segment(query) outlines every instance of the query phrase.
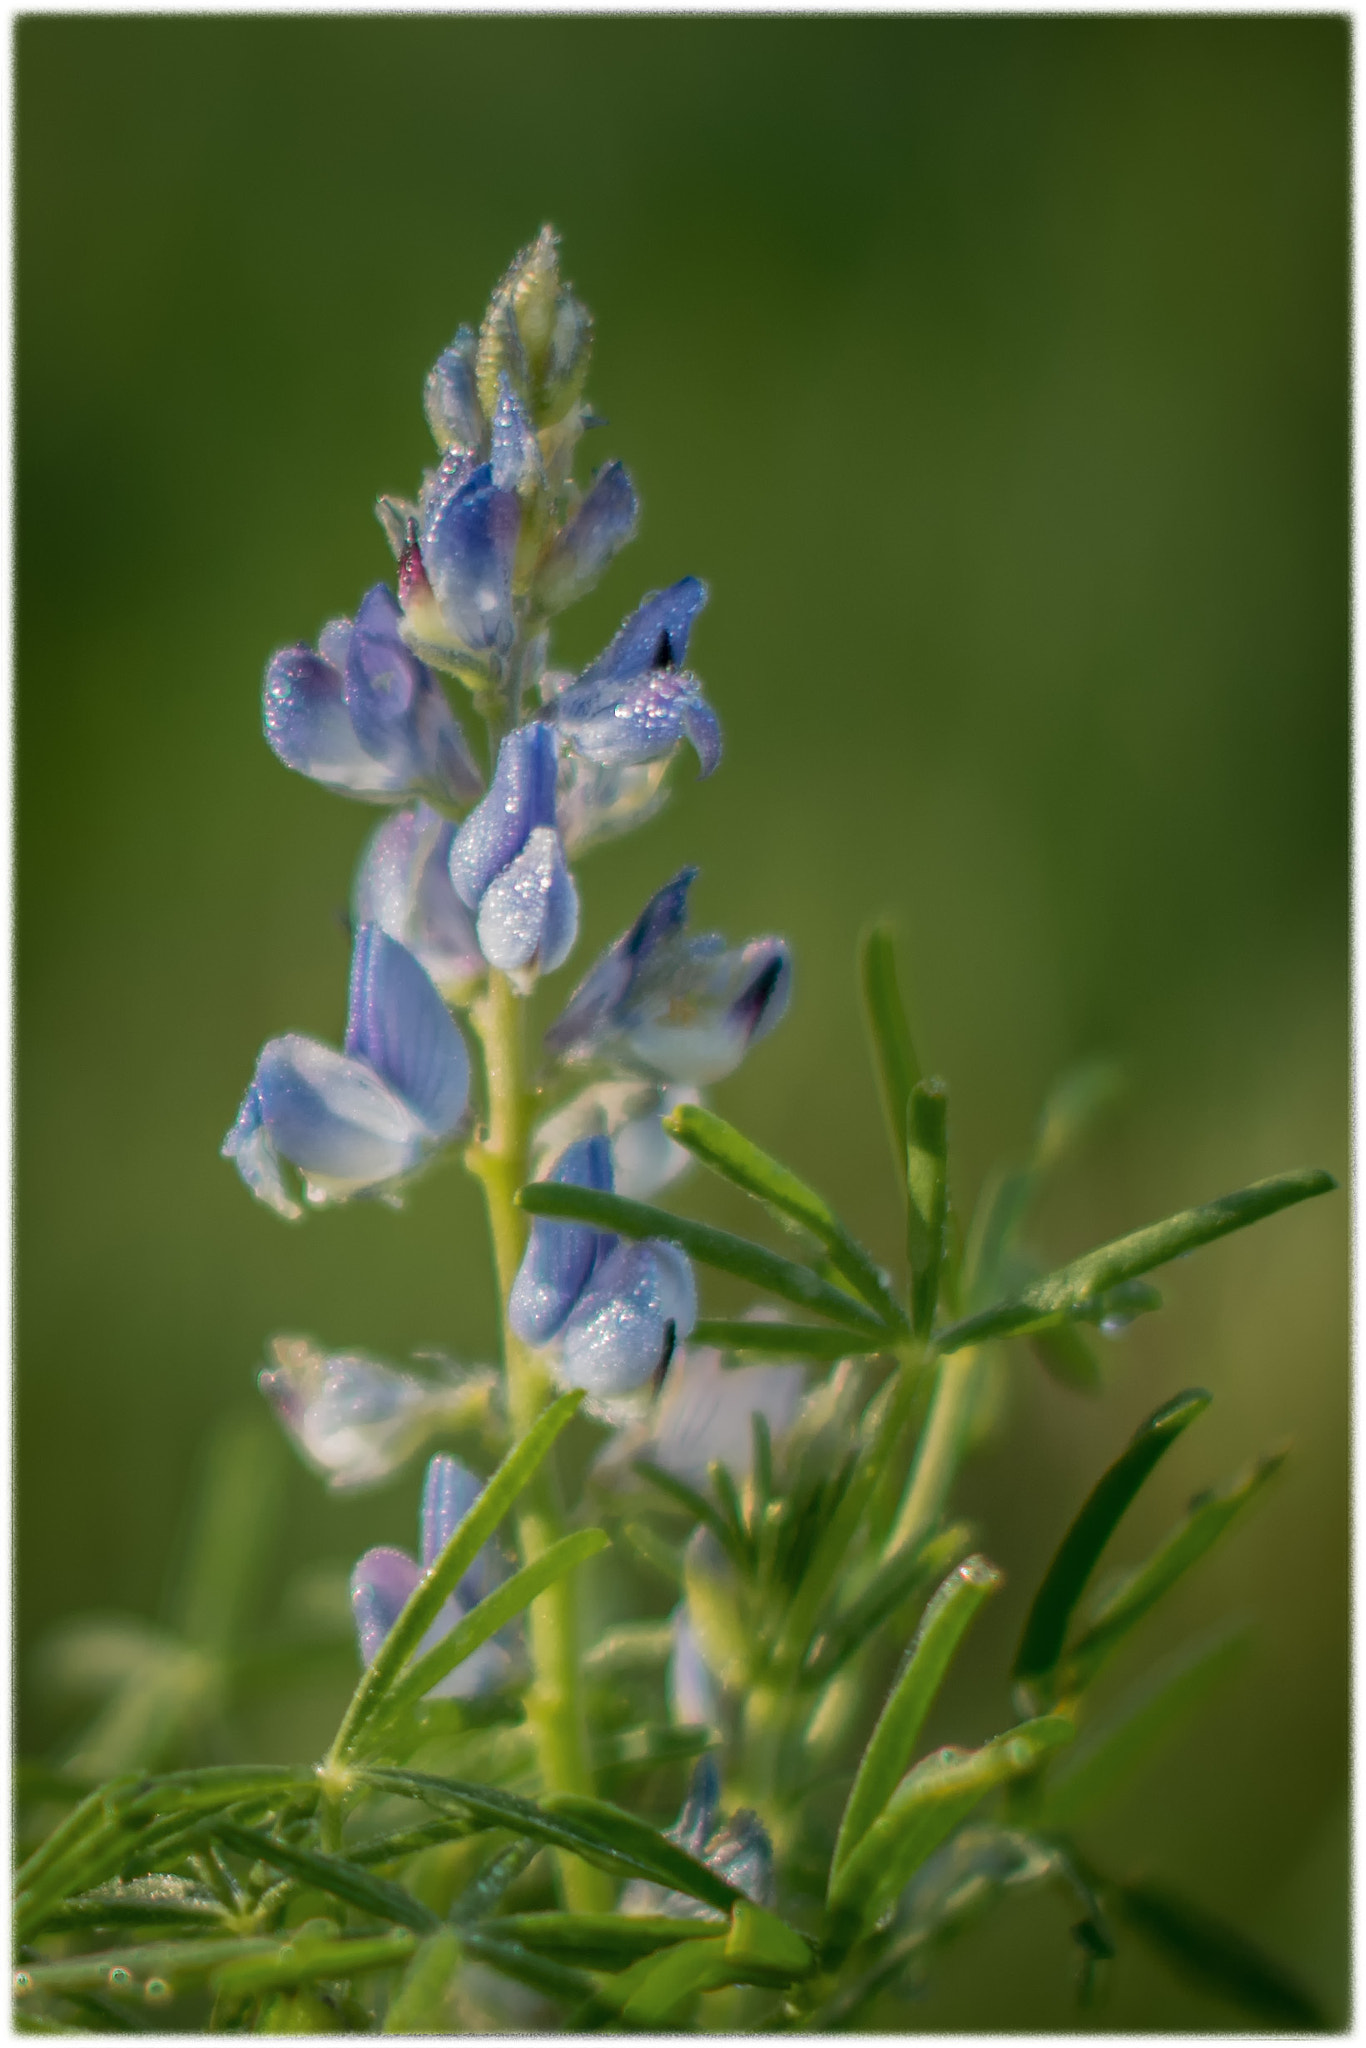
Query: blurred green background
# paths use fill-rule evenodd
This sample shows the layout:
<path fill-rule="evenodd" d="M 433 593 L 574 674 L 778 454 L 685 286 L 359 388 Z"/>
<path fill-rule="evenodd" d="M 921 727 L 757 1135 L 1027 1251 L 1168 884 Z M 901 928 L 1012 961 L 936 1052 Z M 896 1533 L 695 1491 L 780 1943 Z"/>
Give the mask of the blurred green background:
<path fill-rule="evenodd" d="M 580 966 L 685 858 L 702 863 L 694 914 L 732 934 L 789 933 L 799 966 L 790 1018 L 715 1101 L 819 1182 L 891 1261 L 897 1225 L 851 975 L 856 930 L 874 912 L 899 919 L 921 1048 L 951 1080 L 960 1202 L 997 1155 L 1024 1147 L 1045 1085 L 1078 1054 L 1120 1054 L 1133 1087 L 1047 1214 L 1043 1249 L 1057 1256 L 1243 1181 L 1302 1162 L 1347 1170 L 1347 25 L 1339 19 L 395 19 L 24 19 L 18 38 L 18 1646 L 78 1609 L 156 1610 L 176 1572 L 201 1443 L 216 1417 L 248 1406 L 266 1335 L 291 1329 L 398 1358 L 424 1343 L 489 1358 L 495 1312 L 474 1191 L 453 1167 L 424 1181 L 401 1216 L 363 1205 L 289 1229 L 251 1200 L 217 1152 L 263 1039 L 284 1028 L 339 1035 L 348 951 L 338 915 L 372 814 L 285 773 L 258 735 L 261 666 L 391 571 L 372 499 L 412 488 L 431 449 L 419 406 L 425 369 L 544 217 L 564 231 L 566 268 L 599 320 L 592 394 L 644 500 L 641 538 L 562 628 L 560 657 L 586 659 L 643 590 L 695 570 L 714 588 L 692 652 L 727 731 L 726 766 L 635 839 L 586 860 Z M 1342 2017 L 1347 1933 L 1347 1196 L 1269 1222 L 1168 1275 L 1168 1308 L 1110 1349 L 1111 1391 L 1087 1404 L 1012 1355 L 1009 1414 L 963 1493 L 1010 1580 L 946 1706 L 961 1738 L 1000 1725 L 1007 1657 L 1029 1589 L 1089 1480 L 1151 1406 L 1193 1381 L 1217 1397 L 1134 1511 L 1124 1554 L 1139 1556 L 1193 1491 L 1286 1437 L 1296 1457 L 1268 1505 L 1149 1630 L 1154 1648 L 1233 1608 L 1261 1624 L 1250 1671 L 1097 1837 L 1111 1866 L 1161 1871 L 1277 1949 Z M 1045 1902 L 1014 1907 L 951 1960 L 923 2009 L 926 2027 L 1222 2027 L 1238 2020 L 1125 1949 L 1104 2015 L 1076 2015 L 1063 1918 Z M 410 1535 L 418 1475 L 345 1505 L 291 1467 L 288 1528 L 272 1578 Z M 57 1755 L 70 1728 L 39 1687 L 21 1690 L 25 1747 Z"/>

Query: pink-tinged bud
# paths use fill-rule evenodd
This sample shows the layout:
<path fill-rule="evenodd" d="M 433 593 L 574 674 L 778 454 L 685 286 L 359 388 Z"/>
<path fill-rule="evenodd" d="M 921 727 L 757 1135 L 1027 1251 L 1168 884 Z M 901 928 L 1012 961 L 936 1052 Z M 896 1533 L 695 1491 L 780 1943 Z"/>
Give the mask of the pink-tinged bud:
<path fill-rule="evenodd" d="M 405 618 L 415 637 L 425 643 L 439 644 L 447 638 L 443 620 L 425 568 L 415 520 L 409 519 L 398 565 L 398 592 Z"/>

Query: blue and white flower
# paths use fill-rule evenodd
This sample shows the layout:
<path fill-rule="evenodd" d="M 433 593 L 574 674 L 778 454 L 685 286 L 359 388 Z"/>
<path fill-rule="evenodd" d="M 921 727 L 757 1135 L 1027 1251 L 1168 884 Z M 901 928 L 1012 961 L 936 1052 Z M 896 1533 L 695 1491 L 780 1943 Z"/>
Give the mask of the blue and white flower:
<path fill-rule="evenodd" d="M 806 1392 L 806 1371 L 800 1364 L 758 1364 L 723 1367 L 721 1353 L 708 1346 L 688 1346 L 675 1358 L 660 1398 L 647 1419 L 634 1428 L 623 1430 L 605 1447 L 594 1467 L 594 1477 L 606 1482 L 629 1470 L 634 1459 L 643 1456 L 693 1486 L 705 1486 L 711 1463 L 720 1461 L 741 1484 L 752 1469 L 754 1415 L 762 1416 L 775 1443 L 793 1426 Z"/>
<path fill-rule="evenodd" d="M 651 593 L 625 622 L 604 652 L 578 678 L 559 691 L 550 706 L 559 729 L 577 754 L 602 767 L 629 768 L 668 758 L 684 737 L 695 747 L 703 777 L 713 772 L 721 757 L 721 732 L 714 714 L 702 696 L 700 682 L 683 665 L 692 624 L 708 597 L 704 584 L 690 576 L 662 592 Z"/>
<path fill-rule="evenodd" d="M 524 993 L 539 975 L 560 965 L 573 947 L 578 925 L 578 898 L 556 827 L 555 794 L 557 767 L 555 737 L 546 725 L 535 724 L 518 728 L 503 739 L 491 789 L 454 836 L 449 857 L 450 878 L 457 896 L 475 914 L 478 943 L 486 961 L 508 974 Z"/>
<path fill-rule="evenodd" d="M 353 888 L 353 914 L 357 925 L 374 924 L 409 950 L 419 961 L 443 997 L 450 1003 L 466 1004 L 486 975 L 487 965 L 480 950 L 473 917 L 452 886 L 449 863 L 456 827 L 425 804 L 394 813 L 379 826 L 365 850 Z"/>
<path fill-rule="evenodd" d="M 608 1399 L 641 1388 L 666 1372 L 677 1344 L 689 1335 L 697 1317 L 696 1291 L 690 1264 L 677 1246 L 662 1240 L 627 1241 L 584 1224 L 535 1217 L 509 1300 L 508 1321 L 515 1334 L 533 1347 L 555 1344 L 557 1372 L 562 1383 Z M 612 1153 L 606 1136 L 595 1136 L 570 1145 L 545 1177 L 558 1183 L 612 1192 Z"/>
<path fill-rule="evenodd" d="M 448 1382 L 435 1382 L 393 1369 L 361 1352 L 325 1352 L 307 1337 L 277 1336 L 270 1345 L 275 1364 L 260 1371 L 257 1384 L 308 1464 L 325 1478 L 334 1492 L 376 1485 L 393 1474 L 438 1431 L 484 1433 L 497 1396 L 497 1375 L 487 1368 L 467 1370 Z"/>
<path fill-rule="evenodd" d="M 545 1038 L 551 1051 L 569 1060 L 604 1060 L 665 1081 L 706 1084 L 734 1072 L 749 1046 L 768 1033 L 783 1016 L 791 990 L 791 961 L 785 941 L 761 937 L 738 949 L 728 949 L 719 934 L 686 935 L 687 895 L 698 870 L 688 867 L 655 894 L 636 921 L 597 961 Z"/>
<path fill-rule="evenodd" d="M 439 1454 L 428 1464 L 420 1516 L 420 1562 L 395 1547 L 375 1547 L 361 1557 L 351 1575 L 351 1599 L 362 1662 L 371 1664 L 422 1577 L 431 1568 L 483 1490 L 481 1481 L 454 1457 Z M 496 1548 L 489 1542 L 483 1546 L 419 1644 L 414 1656 L 423 1657 L 503 1581 L 506 1573 Z M 513 1658 L 505 1630 L 486 1641 L 433 1687 L 428 1698 L 470 1698 L 504 1685 L 512 1673 Z"/>
<path fill-rule="evenodd" d="M 268 664 L 263 691 L 263 725 L 269 745 L 284 764 L 338 792 L 385 804 L 426 796 L 441 805 L 463 810 L 479 796 L 484 785 L 440 684 L 399 635 L 402 614 L 391 592 L 381 583 L 365 594 L 354 621 L 335 620 L 322 631 L 317 651 L 301 644 L 278 651 Z"/>
<path fill-rule="evenodd" d="M 391 1192 L 462 1126 L 468 1104 L 469 1065 L 465 1042 L 426 972 L 410 952 L 372 924 L 357 932 L 352 966 L 344 1051 L 297 1033 L 270 1040 L 259 1057 L 254 1077 L 222 1149 L 255 1194 L 287 1218 L 303 1213 L 284 1179 L 286 1162 L 303 1176 L 305 1197 L 314 1206 L 364 1193 Z"/>

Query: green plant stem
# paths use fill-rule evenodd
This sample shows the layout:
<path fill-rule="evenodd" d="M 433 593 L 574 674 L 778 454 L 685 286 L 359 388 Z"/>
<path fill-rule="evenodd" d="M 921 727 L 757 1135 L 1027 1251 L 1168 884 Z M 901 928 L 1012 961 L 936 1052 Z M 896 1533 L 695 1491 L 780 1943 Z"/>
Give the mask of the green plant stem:
<path fill-rule="evenodd" d="M 525 1248 L 528 1221 L 514 1203 L 515 1194 L 529 1177 L 528 1156 L 533 1096 L 526 1083 L 521 1005 L 505 975 L 490 969 L 488 991 L 470 1012 L 483 1049 L 487 1089 L 487 1125 L 466 1153 L 468 1165 L 484 1187 L 498 1283 L 509 1418 L 514 1439 L 522 1438 L 547 1404 L 553 1389 L 541 1360 L 508 1328 L 506 1303 Z M 567 1574 L 530 1604 L 527 1634 L 533 1674 L 526 1704 L 545 1791 L 590 1793 L 594 1791 L 581 1684 L 575 1575 Z M 552 1470 L 547 1463 L 523 1493 L 515 1514 L 521 1562 L 531 1564 L 567 1532 Z M 606 1874 L 573 1857 L 560 1855 L 559 1864 L 566 1905 L 579 1912 L 611 1911 L 614 1887 Z"/>
<path fill-rule="evenodd" d="M 919 1547 L 933 1531 L 944 1510 L 960 1462 L 976 1389 L 978 1352 L 970 1347 L 940 1359 L 934 1390 L 899 1512 L 887 1542 L 886 1557 Z"/>

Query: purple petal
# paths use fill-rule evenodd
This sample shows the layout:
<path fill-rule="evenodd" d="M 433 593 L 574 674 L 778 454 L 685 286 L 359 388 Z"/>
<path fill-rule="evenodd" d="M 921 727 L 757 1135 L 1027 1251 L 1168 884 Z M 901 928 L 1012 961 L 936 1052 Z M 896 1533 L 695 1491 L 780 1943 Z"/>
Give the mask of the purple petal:
<path fill-rule="evenodd" d="M 465 1042 L 426 972 L 408 950 L 373 924 L 359 929 L 353 953 L 345 1051 L 354 1058 L 363 1060 L 410 1105 L 434 1136 L 448 1136 L 463 1120 L 468 1100 L 469 1066 Z"/>
<path fill-rule="evenodd" d="M 261 1200 L 288 1219 L 297 1219 L 303 1212 L 288 1190 L 281 1172 L 281 1162 L 265 1122 L 260 1093 L 254 1080 L 246 1094 L 233 1126 L 223 1141 L 221 1155 L 232 1160 L 249 1189 Z"/>
<path fill-rule="evenodd" d="M 364 748 L 354 728 L 344 700 L 343 676 L 328 659 L 301 644 L 275 653 L 267 669 L 263 691 L 263 725 L 266 739 L 277 757 L 287 766 L 335 790 L 383 802 L 394 794 L 391 770 Z"/>
<path fill-rule="evenodd" d="M 679 872 L 651 898 L 631 928 L 609 947 L 574 993 L 564 1011 L 546 1033 L 545 1041 L 551 1052 L 581 1056 L 592 1052 L 598 1040 L 614 1025 L 638 975 L 667 943 L 681 933 L 686 923 L 688 893 L 699 871 L 691 866 Z"/>
<path fill-rule="evenodd" d="M 417 1565 L 409 1555 L 392 1547 L 377 1547 L 365 1552 L 351 1574 L 351 1600 L 362 1662 L 368 1666 L 374 1659 L 422 1575 Z"/>
<path fill-rule="evenodd" d="M 391 815 L 375 832 L 361 861 L 353 891 L 353 909 L 356 925 L 375 924 L 414 954 L 447 1001 L 463 1001 L 486 970 L 469 911 L 453 891 L 448 860 L 456 828 L 424 804 Z"/>
<path fill-rule="evenodd" d="M 260 1055 L 253 1084 L 257 1113 L 275 1153 L 306 1175 L 311 1199 L 338 1198 L 397 1179 L 417 1165 L 431 1138 L 419 1115 L 366 1064 L 304 1035 L 288 1034 L 270 1041 Z"/>
<path fill-rule="evenodd" d="M 590 1276 L 600 1248 L 599 1234 L 592 1226 L 537 1218 L 532 1221 L 527 1247 L 510 1293 L 508 1315 L 510 1326 L 522 1341 L 536 1347 L 554 1338 L 572 1310 Z M 555 1183 L 612 1192 L 613 1183 L 612 1148 L 605 1136 L 594 1136 L 569 1146 L 544 1178 Z"/>
<path fill-rule="evenodd" d="M 259 1372 L 257 1384 L 307 1461 L 337 1490 L 374 1484 L 393 1473 L 409 1453 L 418 1417 L 434 1404 L 430 1387 L 361 1354 L 325 1354 L 307 1339 L 278 1337 L 271 1342 L 276 1365 Z"/>
<path fill-rule="evenodd" d="M 489 885 L 521 852 L 535 827 L 554 826 L 557 767 L 555 736 L 547 724 L 535 723 L 515 729 L 502 740 L 494 777 L 487 794 L 460 827 L 451 848 L 450 875 L 456 894 L 470 909 L 477 909 Z"/>
<path fill-rule="evenodd" d="M 410 650 L 398 632 L 404 613 L 388 588 L 380 583 L 367 592 L 358 611 L 345 666 L 345 702 L 357 736 L 369 753 L 388 768 L 393 789 L 403 795 L 428 787 L 445 800 L 458 804 L 469 804 L 482 792 L 482 780 L 444 693 L 426 665 Z"/>
<path fill-rule="evenodd" d="M 784 1015 L 790 998 L 792 977 L 790 952 L 784 941 L 777 939 L 758 939 L 747 943 L 740 955 L 746 983 L 731 1006 L 730 1016 L 746 1031 L 746 1044 L 756 1042 L 774 1028 Z"/>
<path fill-rule="evenodd" d="M 613 461 L 600 470 L 580 504 L 551 546 L 537 574 L 536 593 L 544 609 L 561 610 L 595 584 L 616 552 L 632 538 L 639 510 L 634 490 L 622 463 Z"/>
<path fill-rule="evenodd" d="M 430 1460 L 425 1478 L 420 1515 L 421 1558 L 424 1569 L 431 1567 L 481 1493 L 483 1484 L 454 1456 L 442 1454 Z"/>
<path fill-rule="evenodd" d="M 595 1395 L 617 1394 L 642 1385 L 668 1364 L 676 1343 L 688 1337 L 696 1319 L 696 1293 L 690 1264 L 679 1248 L 656 1239 L 643 1242 L 622 1242 L 594 1271 L 591 1282 L 562 1330 L 563 1378 L 569 1386 L 582 1386 Z"/>
<path fill-rule="evenodd" d="M 452 496 L 438 498 L 421 535 L 422 560 L 446 626 L 459 644 L 475 653 L 506 650 L 513 638 L 511 575 L 522 516 L 516 493 L 496 487 L 489 464 L 480 466 Z"/>
<path fill-rule="evenodd" d="M 475 449 L 483 437 L 484 423 L 475 382 L 476 337 L 470 328 L 461 326 L 452 343 L 437 360 L 426 381 L 423 406 L 434 438 L 442 448 L 455 444 L 464 449 Z"/>
<path fill-rule="evenodd" d="M 593 761 L 611 764 L 638 764 L 669 755 L 686 731 L 700 754 L 704 775 L 718 764 L 721 748 L 719 724 L 702 698 L 695 677 L 661 669 L 624 686 L 609 678 L 576 684 L 556 698 L 555 718 L 576 751 Z"/>
<path fill-rule="evenodd" d="M 481 900 L 476 929 L 482 952 L 491 965 L 509 974 L 550 972 L 568 956 L 578 932 L 578 896 L 555 828 L 541 825 L 532 831 L 521 853 L 489 884 Z"/>
<path fill-rule="evenodd" d="M 604 652 L 583 672 L 582 683 L 604 678 L 627 682 L 652 669 L 680 668 L 684 665 L 692 624 L 709 597 L 706 585 L 689 575 L 662 592 L 650 593 L 624 622 Z"/>

